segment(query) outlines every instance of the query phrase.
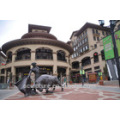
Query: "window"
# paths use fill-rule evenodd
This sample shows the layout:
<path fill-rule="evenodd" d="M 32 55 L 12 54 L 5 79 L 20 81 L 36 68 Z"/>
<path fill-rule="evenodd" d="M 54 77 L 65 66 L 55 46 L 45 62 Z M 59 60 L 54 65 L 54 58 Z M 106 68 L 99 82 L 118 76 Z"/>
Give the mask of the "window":
<path fill-rule="evenodd" d="M 75 48 L 74 46 L 74 50 L 75 52 Z"/>
<path fill-rule="evenodd" d="M 94 44 L 94 48 L 97 48 L 97 44 Z"/>
<path fill-rule="evenodd" d="M 85 42 L 87 42 L 87 38 L 85 38 Z"/>
<path fill-rule="evenodd" d="M 96 30 L 97 35 L 98 34 L 98 30 Z"/>
<path fill-rule="evenodd" d="M 82 40 L 83 45 L 84 44 L 84 40 Z"/>
<path fill-rule="evenodd" d="M 43 48 L 45 47 L 36 49 L 36 59 L 53 59 L 53 57 L 52 50 L 48 48 Z M 57 55 L 61 55 L 62 53 L 60 50 L 57 54 Z"/>
<path fill-rule="evenodd" d="M 85 46 L 86 50 L 88 50 L 88 45 Z"/>
<path fill-rule="evenodd" d="M 85 47 L 83 47 L 83 53 L 85 51 Z"/>
<path fill-rule="evenodd" d="M 1 69 L 1 74 L 4 74 L 5 72 L 5 70 L 3 69 Z"/>
<path fill-rule="evenodd" d="M 74 58 L 73 54 L 72 57 L 73 58 Z"/>
<path fill-rule="evenodd" d="M 104 35 L 104 31 L 102 31 L 102 35 Z"/>
<path fill-rule="evenodd" d="M 97 69 L 100 69 L 100 66 L 98 66 L 94 67 L 95 71 Z"/>
<path fill-rule="evenodd" d="M 93 29 L 92 28 L 92 32 L 95 33 L 95 30 Z"/>
<path fill-rule="evenodd" d="M 96 37 L 95 36 L 93 37 L 94 41 L 96 41 Z"/>
<path fill-rule="evenodd" d="M 99 41 L 99 37 L 97 37 L 98 42 Z"/>
<path fill-rule="evenodd" d="M 82 51 L 84 50 L 80 49 L 80 53 L 84 52 Z"/>

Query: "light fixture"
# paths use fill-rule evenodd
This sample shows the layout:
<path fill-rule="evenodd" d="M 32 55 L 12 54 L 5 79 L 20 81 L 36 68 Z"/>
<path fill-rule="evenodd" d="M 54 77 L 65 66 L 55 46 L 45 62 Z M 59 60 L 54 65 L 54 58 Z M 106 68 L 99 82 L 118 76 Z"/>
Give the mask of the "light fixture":
<path fill-rule="evenodd" d="M 113 25 L 115 25 L 116 21 L 117 20 L 110 20 L 110 24 Z"/>
<path fill-rule="evenodd" d="M 100 26 L 102 26 L 103 28 L 104 24 L 104 20 L 99 20 Z"/>

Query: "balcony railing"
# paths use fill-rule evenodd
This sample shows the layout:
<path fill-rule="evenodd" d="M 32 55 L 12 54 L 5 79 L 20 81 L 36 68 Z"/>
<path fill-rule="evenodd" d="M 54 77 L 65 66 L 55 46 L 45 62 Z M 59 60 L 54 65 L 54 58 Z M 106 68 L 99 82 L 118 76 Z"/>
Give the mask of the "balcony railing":
<path fill-rule="evenodd" d="M 23 60 L 30 60 L 31 58 L 32 57 L 25 56 L 23 57 L 16 57 L 15 59 L 16 61 Z"/>
<path fill-rule="evenodd" d="M 36 59 L 44 59 L 53 60 L 53 57 L 51 56 L 36 56 Z"/>

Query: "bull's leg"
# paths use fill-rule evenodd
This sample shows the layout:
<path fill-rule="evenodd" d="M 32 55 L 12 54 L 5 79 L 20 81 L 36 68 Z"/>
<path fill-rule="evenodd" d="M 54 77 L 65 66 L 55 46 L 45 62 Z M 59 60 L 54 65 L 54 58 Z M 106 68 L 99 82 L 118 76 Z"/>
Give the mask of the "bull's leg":
<path fill-rule="evenodd" d="M 55 89 L 55 85 L 53 88 L 53 92 Z"/>
<path fill-rule="evenodd" d="M 47 85 L 46 86 L 46 93 L 50 92 L 47 90 L 49 89 Z"/>

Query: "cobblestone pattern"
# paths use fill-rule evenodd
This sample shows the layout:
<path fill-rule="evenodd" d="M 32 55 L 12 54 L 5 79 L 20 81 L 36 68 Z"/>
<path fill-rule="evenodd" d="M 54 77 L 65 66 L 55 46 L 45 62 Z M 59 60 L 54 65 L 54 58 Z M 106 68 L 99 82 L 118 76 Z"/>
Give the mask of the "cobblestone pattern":
<path fill-rule="evenodd" d="M 53 92 L 55 93 L 45 93 L 45 91 L 41 92 L 40 92 L 36 95 L 32 96 L 24 97 L 24 94 L 20 93 L 17 94 L 6 99 L 7 100 L 120 100 L 120 93 L 115 92 L 111 92 L 100 90 L 96 90 L 89 88 L 82 87 L 78 88 L 74 88 L 66 87 L 63 92 L 62 92 L 60 88 L 55 88 L 57 89 Z"/>

